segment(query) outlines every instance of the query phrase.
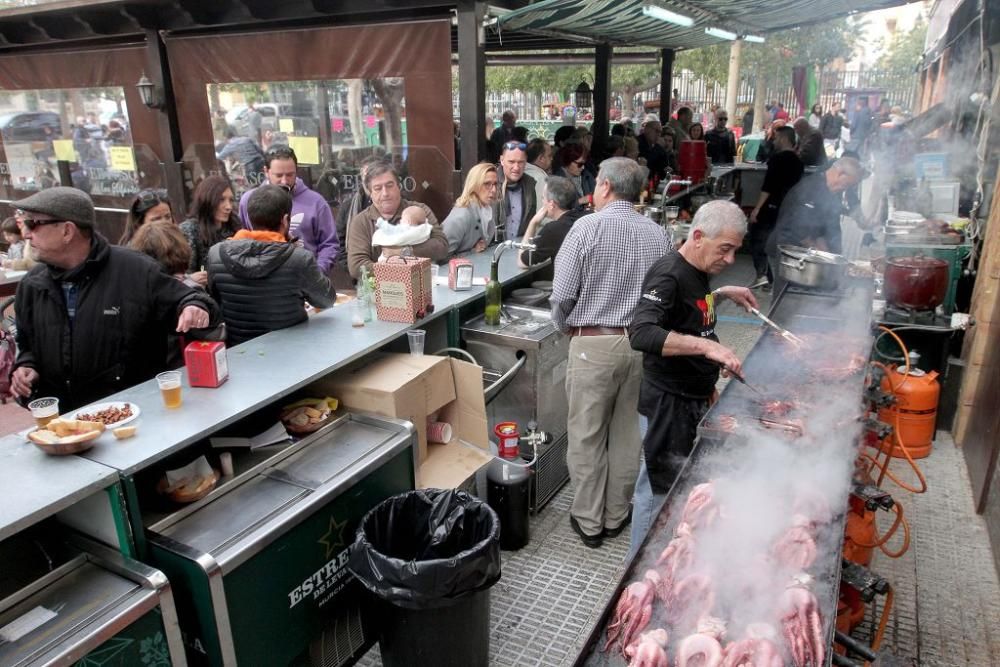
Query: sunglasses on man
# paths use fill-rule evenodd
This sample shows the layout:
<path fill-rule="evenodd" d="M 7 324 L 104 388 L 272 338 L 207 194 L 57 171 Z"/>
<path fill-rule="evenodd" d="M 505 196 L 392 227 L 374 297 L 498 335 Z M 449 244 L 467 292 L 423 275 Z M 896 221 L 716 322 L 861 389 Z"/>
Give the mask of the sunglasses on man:
<path fill-rule="evenodd" d="M 27 218 L 22 218 L 20 221 L 24 228 L 28 231 L 32 231 L 41 226 L 64 223 L 65 221 L 60 220 L 43 220 Z"/>
<path fill-rule="evenodd" d="M 526 143 L 514 141 L 510 141 L 503 144 L 503 150 L 520 150 L 525 151 L 527 147 Z"/>

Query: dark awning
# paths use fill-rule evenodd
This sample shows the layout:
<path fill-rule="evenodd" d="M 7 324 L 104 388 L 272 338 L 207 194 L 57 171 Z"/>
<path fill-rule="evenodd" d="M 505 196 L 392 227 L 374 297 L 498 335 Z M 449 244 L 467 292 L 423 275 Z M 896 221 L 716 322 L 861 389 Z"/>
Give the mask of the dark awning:
<path fill-rule="evenodd" d="M 504 30 L 571 37 L 587 42 L 608 42 L 613 44 L 653 46 L 662 48 L 689 49 L 720 43 L 720 39 L 705 33 L 706 27 L 718 28 L 741 35 L 765 35 L 769 32 L 822 22 L 852 14 L 907 4 L 909 0 L 656 0 L 543 0 L 510 12 L 499 12 L 497 24 L 501 37 Z M 643 14 L 643 6 L 652 4 L 695 20 L 693 27 L 682 27 Z"/>

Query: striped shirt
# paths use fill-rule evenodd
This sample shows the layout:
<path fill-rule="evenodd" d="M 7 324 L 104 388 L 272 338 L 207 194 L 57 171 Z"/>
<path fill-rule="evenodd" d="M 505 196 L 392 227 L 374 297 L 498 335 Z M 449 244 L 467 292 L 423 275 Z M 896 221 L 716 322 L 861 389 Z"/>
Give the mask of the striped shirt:
<path fill-rule="evenodd" d="M 575 327 L 596 326 L 614 328 L 628 328 L 633 311 L 640 298 L 642 282 L 649 268 L 672 248 L 672 243 L 666 231 L 649 219 L 635 212 L 631 203 L 614 199 L 599 212 L 582 217 L 574 223 L 555 259 L 553 291 L 550 299 L 553 321 L 563 332 Z"/>

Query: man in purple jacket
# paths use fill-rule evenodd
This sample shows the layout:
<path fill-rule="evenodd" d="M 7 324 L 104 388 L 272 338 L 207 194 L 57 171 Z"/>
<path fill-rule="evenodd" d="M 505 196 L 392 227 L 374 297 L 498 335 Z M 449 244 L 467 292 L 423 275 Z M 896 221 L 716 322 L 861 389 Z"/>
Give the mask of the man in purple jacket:
<path fill-rule="evenodd" d="M 293 149 L 280 145 L 270 148 L 265 155 L 265 165 L 264 172 L 270 184 L 279 186 L 290 192 L 293 204 L 288 236 L 300 239 L 306 249 L 314 254 L 323 275 L 329 275 L 340 249 L 333 214 L 328 204 L 322 196 L 308 188 L 297 176 L 297 159 Z M 247 203 L 253 190 L 249 190 L 241 197 L 239 205 L 239 216 L 245 228 L 252 229 L 247 212 Z"/>

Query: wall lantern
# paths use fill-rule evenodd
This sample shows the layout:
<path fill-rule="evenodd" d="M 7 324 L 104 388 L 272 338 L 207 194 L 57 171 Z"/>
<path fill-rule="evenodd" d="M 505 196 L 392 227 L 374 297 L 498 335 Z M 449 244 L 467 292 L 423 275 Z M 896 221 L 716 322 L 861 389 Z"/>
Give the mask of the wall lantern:
<path fill-rule="evenodd" d="M 592 91 L 589 85 L 585 82 L 581 82 L 575 90 L 575 104 L 577 108 L 592 108 Z"/>
<path fill-rule="evenodd" d="M 163 107 L 163 103 L 158 98 L 155 84 L 151 81 L 143 74 L 140 79 L 136 84 L 136 88 L 143 104 L 147 107 L 153 109 L 159 109 Z"/>

